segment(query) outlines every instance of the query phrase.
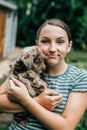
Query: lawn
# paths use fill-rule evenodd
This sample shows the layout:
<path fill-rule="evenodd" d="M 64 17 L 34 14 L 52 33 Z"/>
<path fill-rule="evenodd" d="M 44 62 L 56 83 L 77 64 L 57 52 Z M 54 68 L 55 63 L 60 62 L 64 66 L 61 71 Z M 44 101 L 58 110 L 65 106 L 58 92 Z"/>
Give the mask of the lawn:
<path fill-rule="evenodd" d="M 87 52 L 79 52 L 81 51 L 77 52 L 71 51 L 71 53 L 69 54 L 67 59 L 68 63 L 69 63 L 78 67 L 81 67 L 86 69 L 87 71 Z M 85 116 L 83 116 L 81 121 L 76 129 L 77 130 L 87 130 L 87 110 L 84 115 Z M 3 126 L 5 127 L 2 126 L 1 125 L 0 130 L 7 130 L 7 127 L 9 126 Z M 0 85 L 4 80 L 3 78 L 0 82 Z M 6 77 L 5 76 L 5 78 L 6 78 Z"/>
<path fill-rule="evenodd" d="M 68 59 L 67 57 L 68 62 L 78 67 L 85 68 L 87 71 L 87 52 L 83 52 L 79 51 L 78 52 L 72 51 L 68 54 Z"/>
<path fill-rule="evenodd" d="M 0 126 L 0 130 L 8 130 L 8 126 Z"/>

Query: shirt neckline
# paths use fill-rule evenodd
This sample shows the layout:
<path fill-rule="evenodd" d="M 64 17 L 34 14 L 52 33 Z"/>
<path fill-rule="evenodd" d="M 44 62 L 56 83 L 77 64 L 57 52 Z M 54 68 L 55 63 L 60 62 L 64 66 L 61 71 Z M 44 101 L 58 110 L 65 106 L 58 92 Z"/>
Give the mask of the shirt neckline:
<path fill-rule="evenodd" d="M 45 76 L 53 78 L 64 76 L 66 76 L 66 75 L 69 71 L 69 69 L 71 65 L 68 65 L 67 68 L 63 74 L 52 76 L 46 73 L 45 72 Z"/>

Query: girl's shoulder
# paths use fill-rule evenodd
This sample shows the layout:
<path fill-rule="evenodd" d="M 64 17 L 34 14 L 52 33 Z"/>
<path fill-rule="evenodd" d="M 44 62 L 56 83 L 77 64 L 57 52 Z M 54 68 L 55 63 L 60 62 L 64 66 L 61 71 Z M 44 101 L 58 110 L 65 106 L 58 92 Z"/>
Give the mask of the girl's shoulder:
<path fill-rule="evenodd" d="M 77 77 L 75 78 L 82 76 L 86 76 L 87 78 L 87 70 L 86 70 L 82 68 L 77 67 L 72 65 L 69 65 L 68 68 L 67 73 L 73 77 Z"/>
<path fill-rule="evenodd" d="M 76 67 L 71 65 L 70 64 L 68 71 L 68 72 L 71 76 L 72 82 L 71 81 L 72 85 L 72 92 L 87 92 L 87 71 L 85 69 Z"/>

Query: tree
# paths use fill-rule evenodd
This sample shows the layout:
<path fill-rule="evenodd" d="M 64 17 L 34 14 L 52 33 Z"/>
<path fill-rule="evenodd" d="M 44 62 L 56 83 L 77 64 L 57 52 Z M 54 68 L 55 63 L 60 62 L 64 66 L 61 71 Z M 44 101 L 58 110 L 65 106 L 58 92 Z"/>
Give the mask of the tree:
<path fill-rule="evenodd" d="M 66 22 L 69 26 L 71 30 L 74 44 L 73 49 L 75 45 L 75 49 L 83 49 L 83 43 L 86 47 L 87 45 L 87 36 L 86 38 L 87 30 L 87 1 L 85 0 L 84 1 L 80 0 L 71 0 L 67 1 L 61 0 L 43 0 L 45 1 L 39 0 L 23 0 L 17 1 L 19 0 L 14 0 L 18 5 L 19 18 L 18 27 L 17 41 L 17 45 L 24 47 L 24 46 L 33 45 L 35 42 L 36 33 L 38 28 L 46 19 L 53 18 L 58 18 Z"/>

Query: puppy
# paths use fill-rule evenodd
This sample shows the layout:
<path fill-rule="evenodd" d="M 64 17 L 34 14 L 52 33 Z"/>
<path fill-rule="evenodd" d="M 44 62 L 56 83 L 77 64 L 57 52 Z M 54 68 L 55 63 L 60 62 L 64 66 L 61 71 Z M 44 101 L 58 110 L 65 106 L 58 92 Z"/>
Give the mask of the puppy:
<path fill-rule="evenodd" d="M 37 95 L 42 92 L 47 88 L 48 84 L 45 78 L 44 77 L 43 73 L 42 73 L 45 69 L 46 68 L 45 63 L 44 64 L 46 58 L 39 47 L 37 46 L 33 46 L 29 47 L 26 47 L 24 48 L 19 56 L 13 65 L 11 65 L 11 73 L 10 78 L 13 77 L 14 77 L 19 80 L 24 84 L 25 84 L 25 85 L 28 90 L 29 94 L 33 97 Z M 23 124 L 24 125 L 26 125 L 26 119 L 27 113 L 23 112 L 25 113 L 14 114 L 14 118 L 16 123 L 20 123 L 19 122 Z M 8 97 L 9 99 L 14 102 L 18 102 L 16 100 L 9 96 Z"/>

